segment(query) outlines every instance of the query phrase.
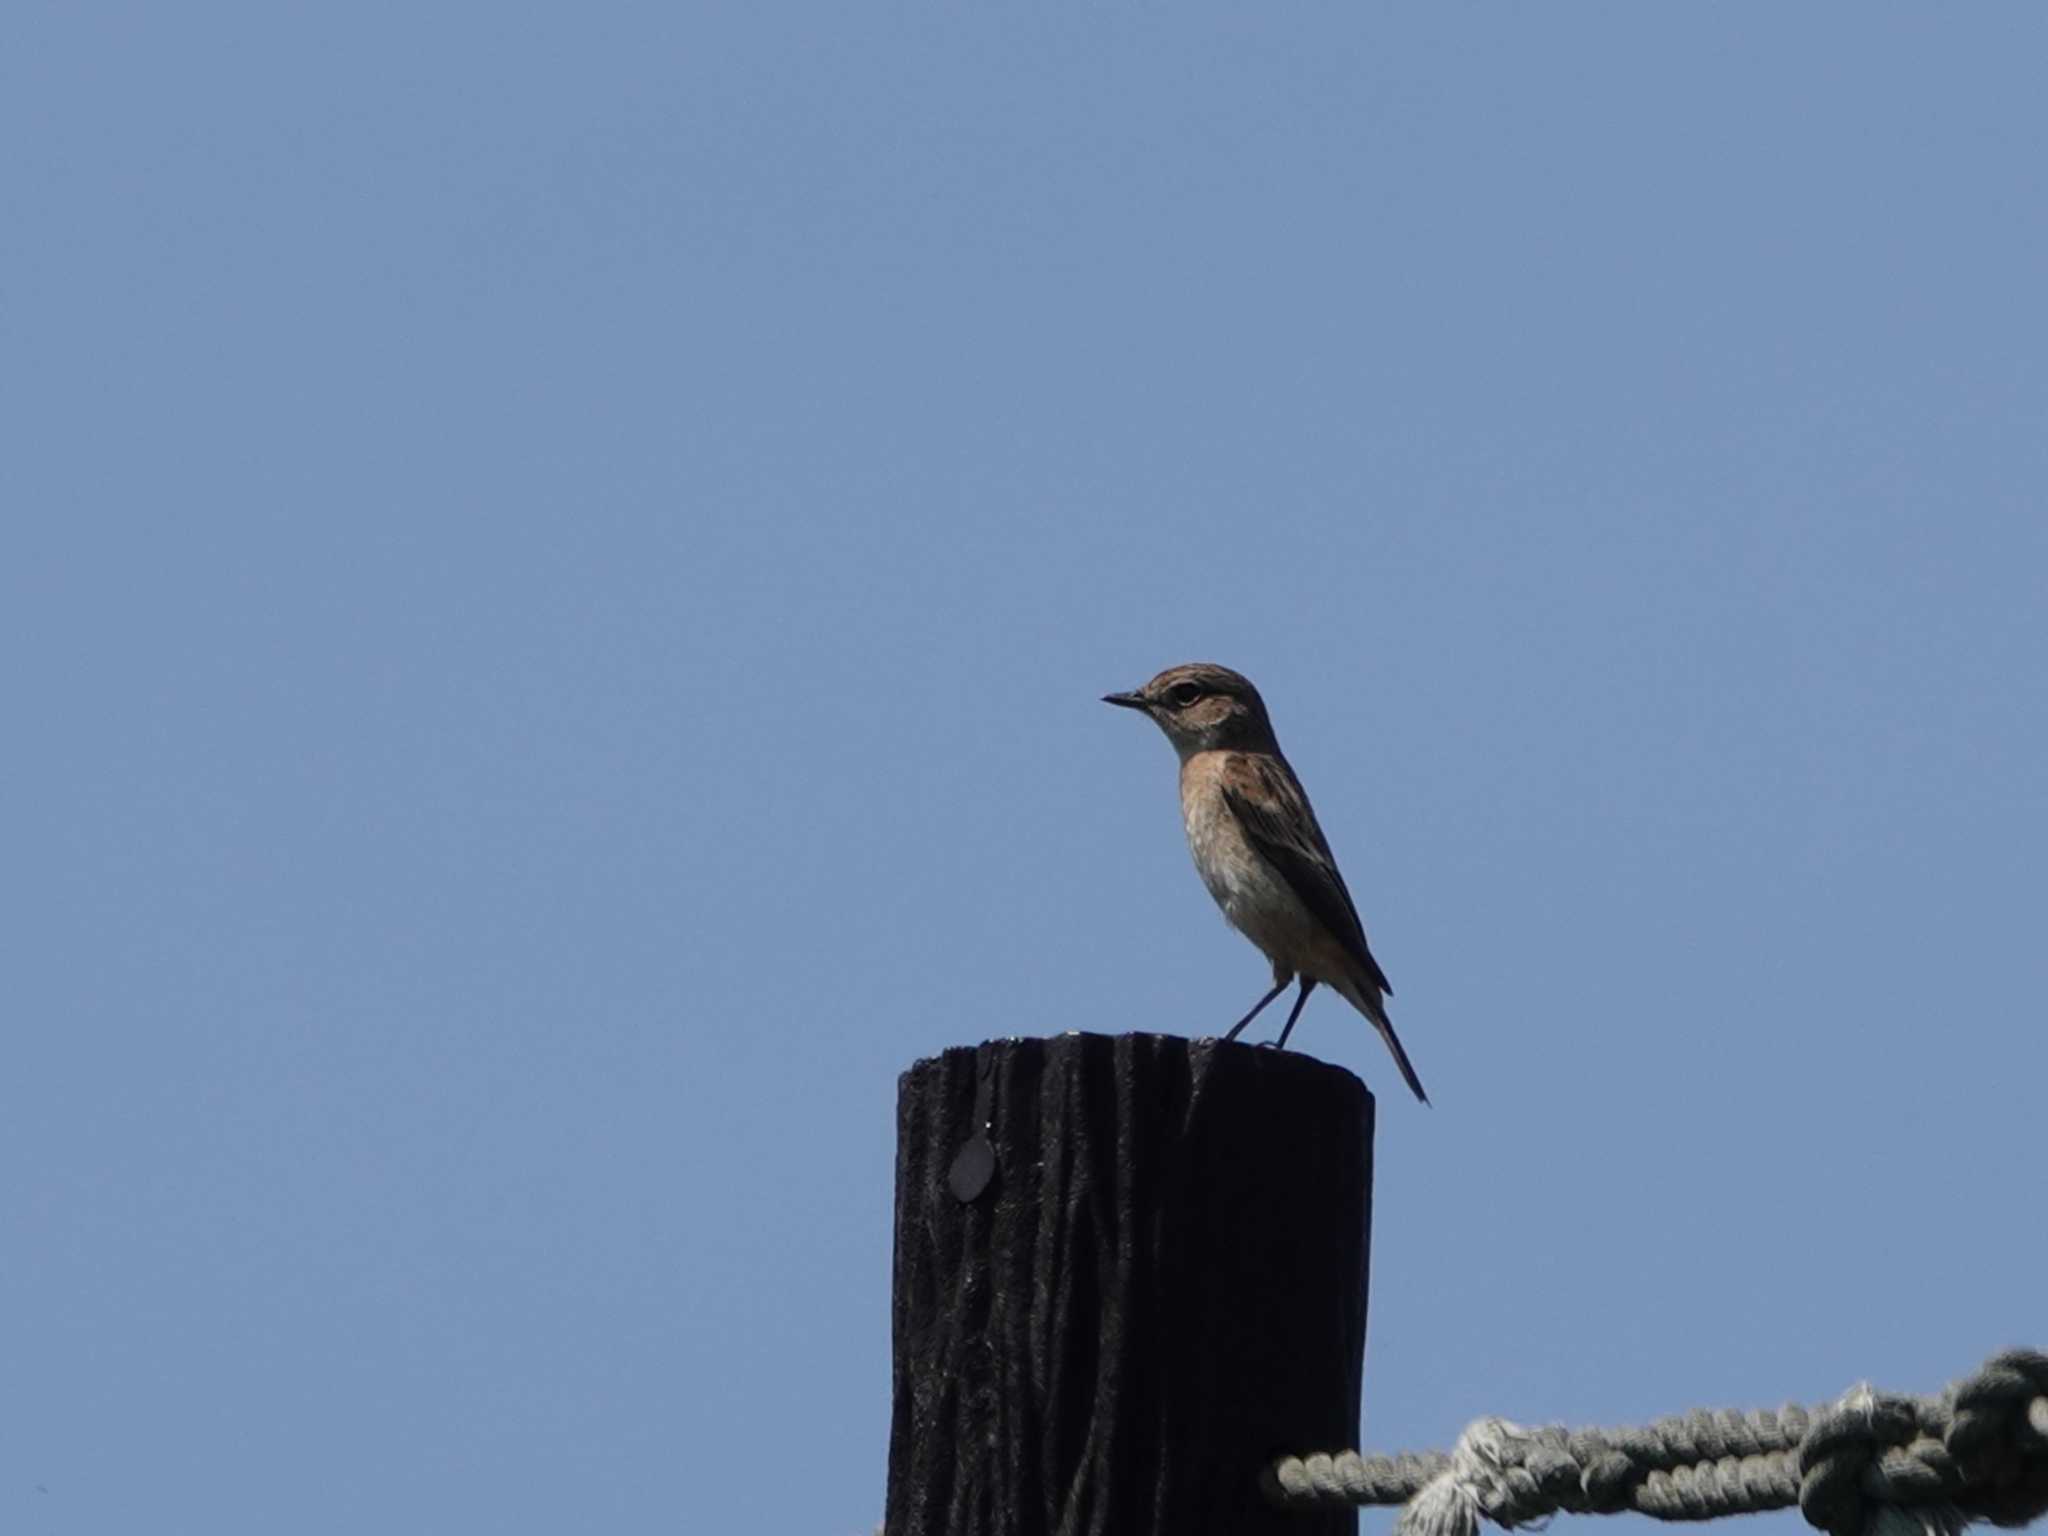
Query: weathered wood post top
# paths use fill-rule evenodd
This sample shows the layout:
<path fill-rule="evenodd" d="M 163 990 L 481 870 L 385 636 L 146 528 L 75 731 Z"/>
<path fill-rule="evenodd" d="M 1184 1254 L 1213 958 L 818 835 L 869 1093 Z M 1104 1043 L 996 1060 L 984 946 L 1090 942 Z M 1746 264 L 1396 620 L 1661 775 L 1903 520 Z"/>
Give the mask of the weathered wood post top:
<path fill-rule="evenodd" d="M 1374 1099 L 1355 1075 L 1304 1056 L 1202 1038 L 1073 1034 L 954 1049 L 915 1064 L 899 1081 L 893 1316 L 894 1390 L 886 1533 L 900 1536 L 1351 1536 L 1353 1512 L 1287 1513 L 1265 1503 L 1259 1472 L 1277 1454 L 1356 1442 L 1366 1317 Z"/>

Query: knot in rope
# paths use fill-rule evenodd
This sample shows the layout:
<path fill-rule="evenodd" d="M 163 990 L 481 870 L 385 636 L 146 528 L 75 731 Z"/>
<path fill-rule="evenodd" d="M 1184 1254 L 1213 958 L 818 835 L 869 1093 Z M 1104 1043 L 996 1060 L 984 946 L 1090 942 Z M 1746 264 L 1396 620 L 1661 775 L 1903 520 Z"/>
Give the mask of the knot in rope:
<path fill-rule="evenodd" d="M 1999 1525 L 2023 1524 L 2048 1511 L 2048 1353 L 2015 1349 L 1993 1357 L 1975 1374 L 1952 1387 L 1948 1395 L 1953 1416 L 1947 1432 L 1947 1445 L 1974 1488 L 1973 1511 Z"/>
<path fill-rule="evenodd" d="M 1808 1523 L 1835 1536 L 1863 1536 L 1879 1506 L 1932 1505 L 1953 1495 L 1962 1483 L 1954 1461 L 1940 1437 L 1945 1417 L 1939 1401 L 1876 1393 L 1866 1383 L 1850 1390 L 1839 1402 L 1816 1417 L 1799 1449 L 1799 1506 Z"/>
<path fill-rule="evenodd" d="M 1515 1458 L 1509 1448 L 1522 1434 L 1520 1427 L 1499 1418 L 1482 1418 L 1467 1426 L 1444 1466 L 1410 1498 L 1395 1526 L 1396 1536 L 1476 1536 L 1482 1510 L 1499 1524 L 1512 1527 L 1541 1512 L 1532 1482 L 1524 1475 L 1518 1488 L 1510 1475 Z"/>

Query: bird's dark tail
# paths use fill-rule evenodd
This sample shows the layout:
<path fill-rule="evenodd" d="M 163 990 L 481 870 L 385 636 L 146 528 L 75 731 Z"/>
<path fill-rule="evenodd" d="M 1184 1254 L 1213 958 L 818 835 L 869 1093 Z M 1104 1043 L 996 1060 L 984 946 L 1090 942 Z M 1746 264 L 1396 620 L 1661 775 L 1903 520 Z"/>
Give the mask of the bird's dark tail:
<path fill-rule="evenodd" d="M 1339 989 L 1375 1026 L 1390 1052 L 1407 1086 L 1421 1103 L 1428 1105 L 1430 1101 L 1395 1031 L 1375 983 L 1367 982 L 1362 985 L 1353 983 Z"/>

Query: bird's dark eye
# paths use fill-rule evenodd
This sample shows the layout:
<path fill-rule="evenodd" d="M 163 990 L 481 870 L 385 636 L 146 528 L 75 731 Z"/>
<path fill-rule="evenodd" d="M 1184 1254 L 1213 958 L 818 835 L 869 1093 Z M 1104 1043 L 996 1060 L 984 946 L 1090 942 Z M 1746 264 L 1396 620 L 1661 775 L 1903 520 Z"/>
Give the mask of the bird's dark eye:
<path fill-rule="evenodd" d="M 1186 707 L 1197 701 L 1202 695 L 1203 689 L 1196 683 L 1184 681 L 1175 685 L 1168 690 L 1168 698 L 1177 707 Z"/>

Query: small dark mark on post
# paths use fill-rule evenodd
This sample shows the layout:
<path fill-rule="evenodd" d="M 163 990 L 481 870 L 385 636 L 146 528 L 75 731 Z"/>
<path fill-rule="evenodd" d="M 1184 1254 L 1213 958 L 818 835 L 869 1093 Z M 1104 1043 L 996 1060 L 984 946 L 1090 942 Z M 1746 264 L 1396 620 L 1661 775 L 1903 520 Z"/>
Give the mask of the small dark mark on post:
<path fill-rule="evenodd" d="M 958 1201 L 970 1204 L 988 1189 L 996 1169 L 995 1151 L 989 1135 L 992 1127 L 995 1051 L 983 1048 L 973 1115 L 974 1134 L 960 1148 L 951 1165 L 948 1176 L 949 1187 Z"/>

